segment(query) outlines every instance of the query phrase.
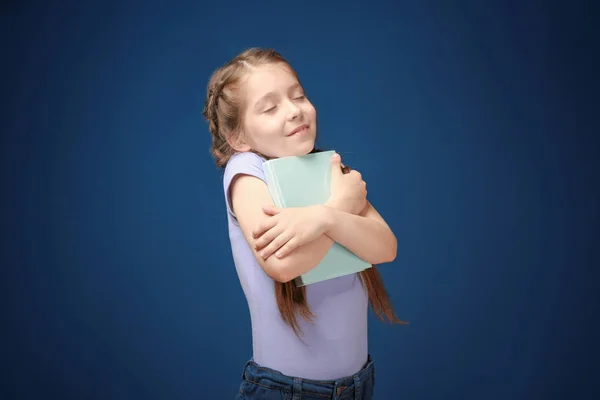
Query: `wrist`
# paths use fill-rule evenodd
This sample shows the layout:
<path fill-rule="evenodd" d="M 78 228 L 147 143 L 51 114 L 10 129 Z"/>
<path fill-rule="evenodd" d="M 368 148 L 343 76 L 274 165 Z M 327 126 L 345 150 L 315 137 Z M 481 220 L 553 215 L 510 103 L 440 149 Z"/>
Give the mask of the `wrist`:
<path fill-rule="evenodd" d="M 351 212 L 351 210 L 344 206 L 343 203 L 340 202 L 335 199 L 331 198 L 324 204 L 324 205 L 330 208 L 333 208 L 342 211 L 347 212 Z"/>
<path fill-rule="evenodd" d="M 323 211 L 322 215 L 322 219 L 323 227 L 325 234 L 328 234 L 332 229 L 335 223 L 335 216 L 336 212 L 339 212 L 339 209 L 331 205 L 326 203 L 325 205 L 321 206 Z"/>

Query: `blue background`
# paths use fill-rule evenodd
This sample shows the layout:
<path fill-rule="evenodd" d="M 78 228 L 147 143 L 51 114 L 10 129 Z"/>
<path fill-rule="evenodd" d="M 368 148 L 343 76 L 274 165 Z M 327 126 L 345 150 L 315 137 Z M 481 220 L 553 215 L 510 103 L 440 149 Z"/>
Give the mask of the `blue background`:
<path fill-rule="evenodd" d="M 598 292 L 594 268 L 598 268 L 598 197 L 596 118 L 599 68 L 594 63 L 597 6 L 543 6 L 534 1 L 474 2 L 402 2 L 288 3 L 116 1 L 3 2 L 0 26 L 2 57 L 2 244 L 1 399 L 228 399 L 236 395 L 244 362 L 251 356 L 250 319 L 230 255 L 220 173 L 209 154 L 210 136 L 201 115 L 207 81 L 213 70 L 249 46 L 275 47 L 297 70 L 319 114 L 320 145 L 341 152 L 344 162 L 361 171 L 369 185 L 370 199 L 391 225 L 399 240 L 398 258 L 380 269 L 399 316 L 411 325 L 388 327 L 371 316 L 370 348 L 377 365 L 376 399 L 516 399 L 598 397 Z"/>

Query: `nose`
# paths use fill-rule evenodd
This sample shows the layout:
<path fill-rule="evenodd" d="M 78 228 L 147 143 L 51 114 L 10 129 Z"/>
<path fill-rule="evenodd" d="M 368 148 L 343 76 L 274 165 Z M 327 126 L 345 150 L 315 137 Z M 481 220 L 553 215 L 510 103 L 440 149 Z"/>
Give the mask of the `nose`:
<path fill-rule="evenodd" d="M 301 115 L 301 109 L 293 101 L 289 101 L 288 104 L 289 104 L 288 109 L 288 118 L 289 120 L 293 120 L 297 118 Z"/>

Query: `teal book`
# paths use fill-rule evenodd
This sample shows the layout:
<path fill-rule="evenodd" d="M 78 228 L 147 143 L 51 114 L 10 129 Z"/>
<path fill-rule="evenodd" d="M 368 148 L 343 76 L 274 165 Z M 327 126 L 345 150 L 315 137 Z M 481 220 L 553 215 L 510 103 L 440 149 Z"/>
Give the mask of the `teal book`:
<path fill-rule="evenodd" d="M 330 193 L 331 169 L 331 158 L 335 151 L 325 151 L 301 156 L 293 156 L 274 159 L 263 162 L 263 167 L 268 188 L 275 205 L 281 208 L 300 207 L 323 204 L 329 199 Z M 371 267 L 371 265 L 357 256 L 349 250 L 336 242 L 317 266 L 295 280 L 296 286 L 303 286 L 322 281 L 359 272 Z"/>

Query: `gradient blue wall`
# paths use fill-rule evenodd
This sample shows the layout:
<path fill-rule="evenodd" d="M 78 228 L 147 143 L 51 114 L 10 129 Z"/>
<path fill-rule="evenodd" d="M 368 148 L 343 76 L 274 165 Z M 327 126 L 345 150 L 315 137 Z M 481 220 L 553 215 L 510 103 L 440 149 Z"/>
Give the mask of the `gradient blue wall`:
<path fill-rule="evenodd" d="M 236 394 L 243 364 L 251 355 L 250 320 L 229 251 L 220 173 L 209 155 L 210 136 L 200 116 L 208 78 L 213 70 L 240 51 L 252 46 L 274 47 L 293 63 L 318 110 L 321 146 L 339 150 L 345 162 L 360 170 L 369 184 L 370 198 L 399 236 L 398 260 L 380 268 L 399 315 L 411 325 L 391 328 L 371 318 L 370 343 L 377 370 L 376 399 L 498 399 L 567 398 L 599 391 L 592 378 L 597 377 L 597 291 L 591 267 L 598 267 L 597 246 L 588 223 L 598 221 L 595 163 L 598 157 L 597 132 L 583 121 L 592 120 L 592 99 L 597 97 L 597 70 L 591 67 L 592 9 L 546 9 L 529 2 L 386 2 L 337 4 L 214 2 L 63 1 L 59 6 L 38 2 L 7 2 L 2 12 L 2 168 L 4 177 L 2 271 L 2 398 L 123 399 L 229 399 Z"/>

